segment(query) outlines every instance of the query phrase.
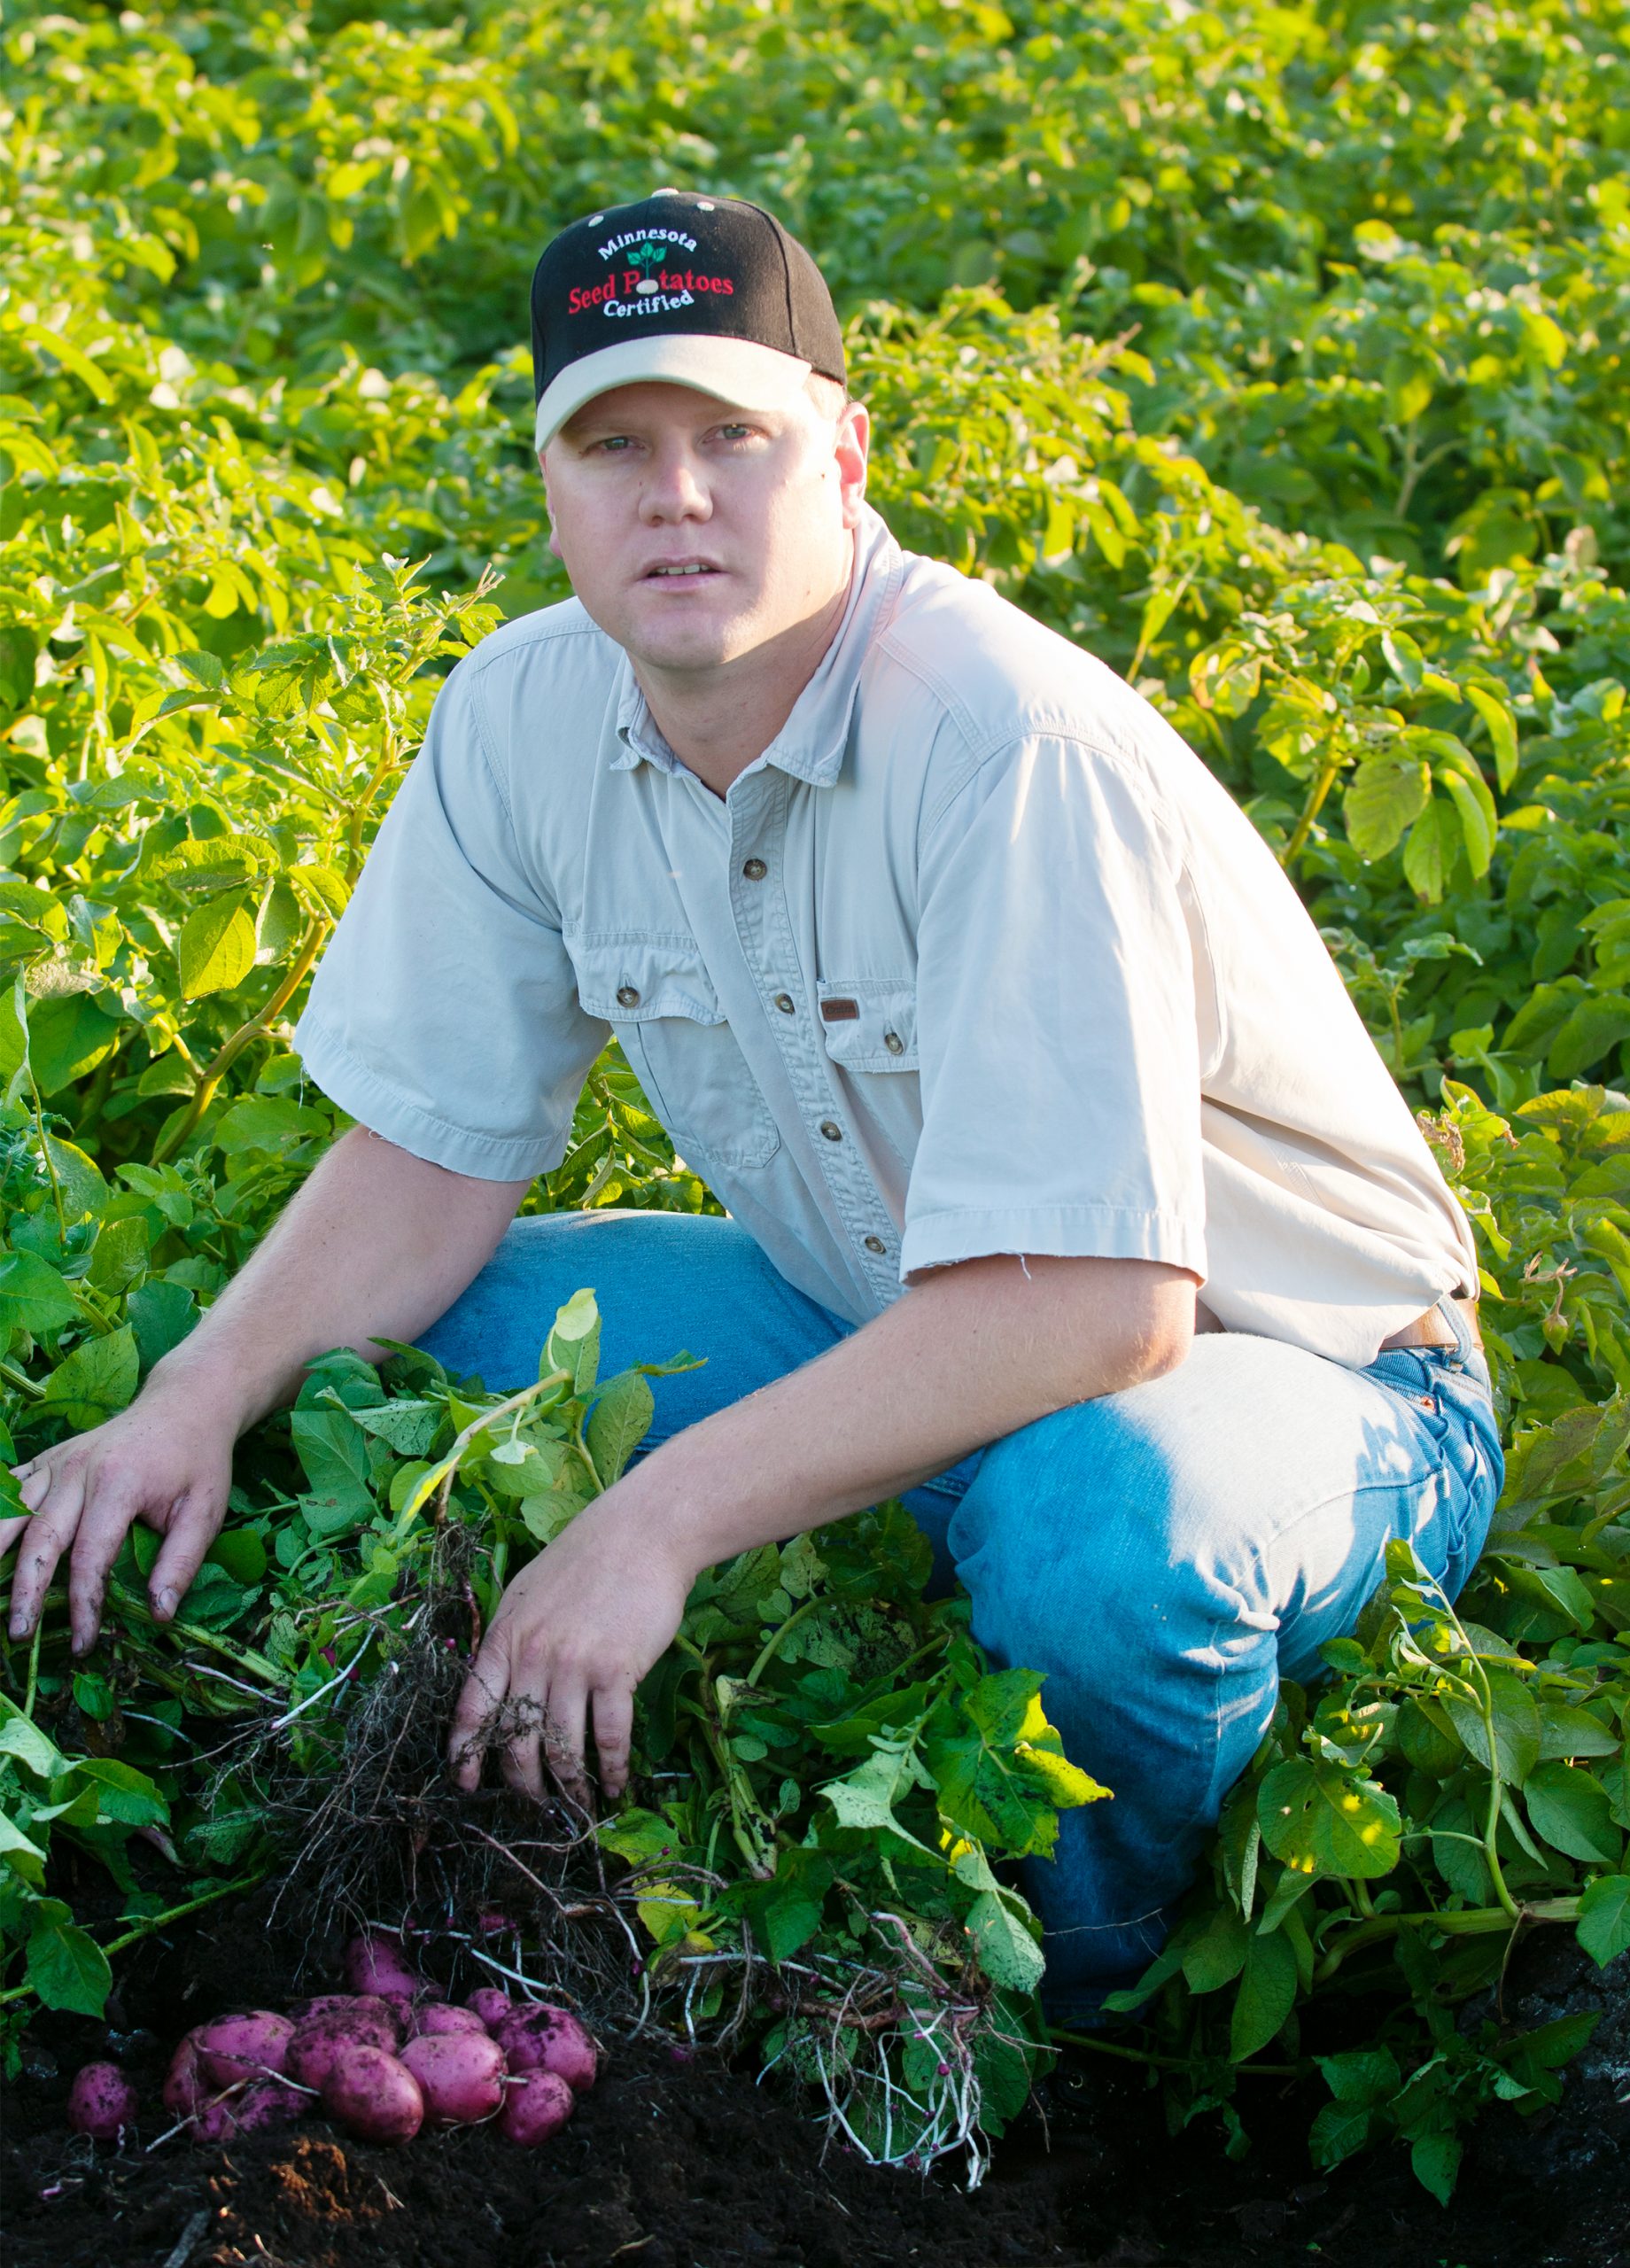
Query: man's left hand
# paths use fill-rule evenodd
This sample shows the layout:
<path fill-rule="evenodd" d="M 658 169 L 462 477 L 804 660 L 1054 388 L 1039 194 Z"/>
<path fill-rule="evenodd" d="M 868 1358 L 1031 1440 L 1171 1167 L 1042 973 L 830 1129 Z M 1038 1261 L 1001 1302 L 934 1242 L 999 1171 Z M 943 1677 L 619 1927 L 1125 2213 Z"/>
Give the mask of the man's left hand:
<path fill-rule="evenodd" d="M 586 1509 L 509 1584 L 476 1656 L 453 1718 L 450 1753 L 457 1783 L 468 1792 L 478 1785 L 484 1749 L 500 1747 L 501 1769 L 508 1784 L 544 1798 L 543 1765 L 561 1787 L 586 1807 L 589 1792 L 585 1755 L 586 1731 L 593 1724 L 601 1785 L 609 1799 L 620 1796 L 628 1780 L 634 1689 L 671 1643 L 680 1625 L 695 1573 L 661 1533 L 661 1520 L 626 1480 Z"/>

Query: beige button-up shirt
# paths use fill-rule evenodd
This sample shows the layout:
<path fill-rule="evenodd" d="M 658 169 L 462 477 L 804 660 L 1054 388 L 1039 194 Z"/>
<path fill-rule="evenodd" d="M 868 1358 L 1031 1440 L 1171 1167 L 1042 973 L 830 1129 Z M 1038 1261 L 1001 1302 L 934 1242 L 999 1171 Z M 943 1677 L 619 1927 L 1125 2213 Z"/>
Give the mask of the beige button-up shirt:
<path fill-rule="evenodd" d="M 1243 812 L 1158 713 L 1104 665 L 947 566 L 903 552 L 868 508 L 841 629 L 780 734 L 720 799 L 672 755 L 621 652 L 574 600 L 507 624 L 455 668 L 316 975 L 295 1039 L 312 1076 L 341 1107 L 411 1153 L 470 1177 L 517 1180 L 559 1164 L 585 1073 L 612 1029 L 676 1146 L 793 1284 L 856 1324 L 881 1313 L 917 1270 L 997 1252 L 1149 1258 L 1193 1270 L 1217 1319 L 1357 1366 L 1443 1292 L 1476 1288 L 1471 1231 L 1292 888 Z"/>

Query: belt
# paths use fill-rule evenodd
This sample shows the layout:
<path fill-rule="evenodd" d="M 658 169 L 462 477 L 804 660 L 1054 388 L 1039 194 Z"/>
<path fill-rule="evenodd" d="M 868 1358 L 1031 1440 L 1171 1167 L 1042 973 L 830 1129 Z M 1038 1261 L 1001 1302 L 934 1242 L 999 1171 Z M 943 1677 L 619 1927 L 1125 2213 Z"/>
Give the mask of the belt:
<path fill-rule="evenodd" d="M 1418 1348 L 1454 1346 L 1457 1343 L 1451 1325 L 1437 1304 L 1383 1340 L 1379 1352 Z M 1456 1297 L 1454 1301 L 1465 1323 L 1473 1345 L 1481 1352 L 1482 1345 L 1477 1317 L 1477 1299 Z M 1225 1328 L 1201 1300 L 1197 1301 L 1197 1332 L 1219 1332 Z"/>
<path fill-rule="evenodd" d="M 1455 1332 L 1439 1306 L 1435 1305 L 1381 1342 L 1381 1351 L 1456 1345 Z M 1477 1299 L 1458 1297 L 1453 1301 L 1464 1321 L 1474 1346 L 1481 1351 L 1481 1340 L 1477 1317 Z"/>

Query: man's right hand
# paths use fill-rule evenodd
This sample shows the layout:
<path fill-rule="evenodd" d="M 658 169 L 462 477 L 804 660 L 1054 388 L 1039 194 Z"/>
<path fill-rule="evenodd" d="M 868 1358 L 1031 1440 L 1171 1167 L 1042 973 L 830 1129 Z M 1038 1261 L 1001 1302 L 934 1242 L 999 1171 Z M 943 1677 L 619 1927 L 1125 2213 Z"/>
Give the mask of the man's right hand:
<path fill-rule="evenodd" d="M 157 1372 L 134 1405 L 94 1429 L 63 1441 L 12 1468 L 30 1517 L 0 1519 L 0 1557 L 17 1542 L 9 1626 L 13 1641 L 31 1635 L 58 1562 L 67 1554 L 70 1635 L 74 1654 L 88 1652 L 98 1633 L 110 1571 L 134 1522 L 140 1519 L 165 1538 L 147 1585 L 152 1611 L 160 1622 L 172 1619 L 221 1527 L 227 1508 L 237 1425 L 206 1396 Z"/>

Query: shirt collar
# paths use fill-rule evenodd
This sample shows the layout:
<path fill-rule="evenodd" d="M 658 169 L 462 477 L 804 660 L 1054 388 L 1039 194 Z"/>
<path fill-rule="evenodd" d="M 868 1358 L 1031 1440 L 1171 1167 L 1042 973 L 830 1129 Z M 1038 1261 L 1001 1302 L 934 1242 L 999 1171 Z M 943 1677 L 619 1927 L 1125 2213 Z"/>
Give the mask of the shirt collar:
<path fill-rule="evenodd" d="M 768 763 L 815 788 L 834 785 L 841 769 L 862 667 L 873 640 L 888 619 L 903 571 L 904 557 L 881 516 L 865 503 L 855 535 L 855 563 L 844 612 L 831 643 L 777 736 L 749 770 Z M 629 771 L 644 760 L 671 776 L 690 776 L 659 731 L 625 653 L 618 671 L 616 732 L 621 748 L 609 760 L 611 770 Z"/>

